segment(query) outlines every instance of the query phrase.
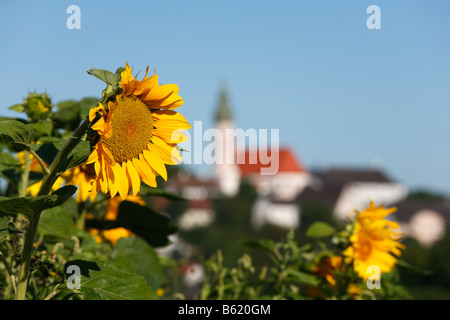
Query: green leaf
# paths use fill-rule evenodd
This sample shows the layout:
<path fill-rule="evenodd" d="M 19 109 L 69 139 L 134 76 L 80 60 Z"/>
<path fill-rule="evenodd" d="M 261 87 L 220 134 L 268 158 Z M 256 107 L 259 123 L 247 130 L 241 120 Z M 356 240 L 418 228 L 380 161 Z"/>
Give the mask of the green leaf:
<path fill-rule="evenodd" d="M 32 124 L 24 124 L 18 121 L 12 120 L 0 120 L 0 144 L 5 144 L 17 146 L 24 148 L 28 147 L 33 135 L 34 127 Z"/>
<path fill-rule="evenodd" d="M 261 239 L 257 240 L 254 240 L 245 242 L 243 245 L 251 248 L 260 249 L 267 251 L 272 252 L 277 249 L 276 246 L 275 242 L 269 239 Z"/>
<path fill-rule="evenodd" d="M 117 85 L 120 80 L 120 74 L 115 74 L 107 70 L 99 69 L 95 68 L 91 68 L 91 69 L 87 71 L 87 73 L 99 79 L 107 84 L 113 85 Z"/>
<path fill-rule="evenodd" d="M 314 222 L 308 229 L 306 233 L 306 236 L 312 238 L 321 238 L 330 236 L 334 234 L 335 233 L 335 229 L 333 227 L 326 223 L 322 222 Z"/>
<path fill-rule="evenodd" d="M 58 110 L 52 114 L 51 118 L 55 123 L 58 128 L 62 128 L 73 131 L 77 129 L 82 119 L 83 118 L 88 115 L 90 109 L 94 107 L 98 104 L 99 99 L 92 97 L 86 97 L 79 101 L 71 100 L 60 101 L 57 105 Z"/>
<path fill-rule="evenodd" d="M 87 98 L 83 98 L 79 103 L 79 113 L 80 119 L 89 115 L 89 113 L 90 109 L 96 107 L 100 99 L 95 97 L 85 97 Z"/>
<path fill-rule="evenodd" d="M 25 110 L 24 106 L 21 104 L 16 104 L 8 108 L 10 110 L 16 111 L 20 113 L 24 112 Z"/>
<path fill-rule="evenodd" d="M 163 189 L 153 188 L 142 188 L 141 193 L 142 196 L 159 196 L 164 197 L 170 200 L 177 201 L 187 201 L 187 199 L 177 194 L 170 192 L 167 191 Z"/>
<path fill-rule="evenodd" d="M 87 73 L 101 80 L 107 84 L 106 88 L 102 92 L 102 101 L 105 102 L 112 97 L 118 92 L 119 87 L 119 83 L 121 79 L 121 73 L 126 69 L 119 67 L 114 74 L 112 72 L 105 70 L 94 68 L 87 71 Z"/>
<path fill-rule="evenodd" d="M 74 260 L 66 263 L 64 270 L 66 271 L 69 266 L 74 265 L 78 266 L 81 272 L 80 291 L 82 298 L 86 300 L 157 300 L 157 296 L 147 284 L 145 280 L 140 276 L 124 271 L 115 268 L 115 267 L 99 262 L 92 262 L 81 260 Z M 74 273 L 69 272 L 65 275 L 69 277 Z"/>
<path fill-rule="evenodd" d="M 87 161 L 90 154 L 90 141 L 81 141 L 70 153 L 60 168 L 59 173 L 64 172 L 80 165 Z M 31 147 L 46 163 L 50 165 L 64 144 L 66 142 L 60 141 L 61 142 L 56 142 L 37 144 L 32 144 Z"/>
<path fill-rule="evenodd" d="M 316 276 L 297 270 L 292 269 L 288 269 L 288 281 L 299 283 L 306 285 L 313 286 L 318 286 L 320 282 L 318 278 Z"/>
<path fill-rule="evenodd" d="M 48 209 L 60 205 L 71 196 L 74 194 L 77 188 L 74 186 L 64 186 L 56 191 L 50 195 L 45 195 L 33 197 L 10 198 L 6 197 L 0 197 L 0 215 L 9 214 L 23 214 L 29 218 L 33 217 L 37 213 L 39 213 L 46 209 Z"/>
<path fill-rule="evenodd" d="M 398 267 L 411 270 L 411 271 L 419 274 L 428 275 L 432 275 L 433 273 L 433 271 L 424 269 L 421 268 L 413 265 L 401 259 L 398 259 L 397 264 Z"/>
<path fill-rule="evenodd" d="M 0 238 L 4 237 L 8 235 L 22 233 L 21 231 L 13 230 L 15 229 L 11 228 L 10 222 L 10 218 L 5 216 L 6 217 L 0 217 Z"/>
<path fill-rule="evenodd" d="M 168 239 L 168 235 L 176 232 L 177 230 L 176 226 L 169 218 L 158 213 L 147 207 L 128 201 L 123 201 L 119 206 L 119 211 L 116 220 L 112 221 L 86 220 L 86 226 L 102 230 L 123 227 L 144 238 L 148 243 L 154 247 L 165 246 L 171 242 Z"/>
<path fill-rule="evenodd" d="M 144 277 L 150 287 L 155 289 L 160 288 L 165 279 L 156 251 L 145 241 L 138 237 L 126 237 L 118 240 L 111 254 L 112 260 L 114 264 L 118 269 L 140 275 Z"/>
<path fill-rule="evenodd" d="M 85 163 L 89 157 L 91 150 L 89 141 L 81 141 L 71 152 L 68 156 L 62 171 L 61 172 L 74 168 Z"/>
<path fill-rule="evenodd" d="M 70 213 L 69 213 L 60 206 L 54 208 L 48 209 L 43 211 L 41 217 L 39 221 L 38 229 L 38 233 L 42 236 L 47 236 L 58 237 L 66 239 L 75 234 L 77 230 L 74 226 L 74 222 Z"/>
<path fill-rule="evenodd" d="M 41 121 L 34 123 L 35 133 L 35 135 L 42 136 L 51 136 L 53 128 L 53 124 L 51 122 L 47 121 Z"/>
<path fill-rule="evenodd" d="M 0 116 L 0 120 L 15 121 L 20 122 L 24 124 L 28 124 L 29 122 L 27 120 L 20 118 L 10 117 L 4 116 Z"/>

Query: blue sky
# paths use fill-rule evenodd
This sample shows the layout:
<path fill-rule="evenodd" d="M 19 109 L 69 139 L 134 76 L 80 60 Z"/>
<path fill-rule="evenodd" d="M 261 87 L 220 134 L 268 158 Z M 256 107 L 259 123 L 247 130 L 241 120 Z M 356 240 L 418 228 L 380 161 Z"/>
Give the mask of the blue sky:
<path fill-rule="evenodd" d="M 160 83 L 177 83 L 185 103 L 179 110 L 190 122 L 202 120 L 205 128 L 213 125 L 213 113 L 221 81 L 226 81 L 237 124 L 242 129 L 280 129 L 280 144 L 291 146 L 307 168 L 342 166 L 368 167 L 374 163 L 380 163 L 391 178 L 405 183 L 412 188 L 424 187 L 450 194 L 450 40 L 450 2 L 446 1 L 209 1 L 7 1 L 0 2 L 0 71 L 2 75 L 0 115 L 17 116 L 6 108 L 21 101 L 29 91 L 48 92 L 55 103 L 65 99 L 80 99 L 86 96 L 99 96 L 104 84 L 85 72 L 92 67 L 114 70 L 128 62 L 136 71 L 155 68 L 160 76 Z M 370 30 L 366 28 L 367 7 L 374 4 L 381 8 L 381 30 Z M 81 8 L 81 30 L 70 30 L 66 27 L 67 7 L 74 4 Z"/>

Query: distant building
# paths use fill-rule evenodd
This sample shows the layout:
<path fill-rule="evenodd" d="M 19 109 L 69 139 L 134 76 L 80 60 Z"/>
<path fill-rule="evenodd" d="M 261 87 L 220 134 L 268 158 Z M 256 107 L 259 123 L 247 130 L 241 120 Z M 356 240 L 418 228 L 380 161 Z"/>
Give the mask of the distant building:
<path fill-rule="evenodd" d="M 215 168 L 215 177 L 221 192 L 227 196 L 235 196 L 239 190 L 240 180 L 240 174 L 236 165 L 236 143 L 234 135 L 232 136 L 227 135 L 227 130 L 234 130 L 235 128 L 234 122 L 226 91 L 222 89 L 220 94 L 219 101 L 216 111 L 215 117 L 216 123 L 215 122 L 216 127 L 221 133 L 221 139 L 215 142 L 215 157 L 216 161 Z"/>
<path fill-rule="evenodd" d="M 281 147 L 279 151 L 278 157 L 273 157 L 273 161 L 278 161 L 275 165 L 278 169 L 277 173 L 273 175 L 261 175 L 261 169 L 268 166 L 262 163 L 257 150 L 253 151 L 245 151 L 245 163 L 238 165 L 241 180 L 246 178 L 250 183 L 254 185 L 256 189 L 261 196 L 271 196 L 273 199 L 281 201 L 290 201 L 295 199 L 312 181 L 312 176 L 299 161 L 294 152 L 289 147 Z M 257 160 L 253 164 L 249 161 L 252 157 Z M 271 156 L 271 152 L 269 149 L 266 155 Z"/>
<path fill-rule="evenodd" d="M 235 130 L 233 115 L 226 90 L 221 90 L 215 113 L 215 128 L 221 133 L 215 141 L 215 159 L 213 178 L 201 179 L 183 170 L 168 182 L 167 189 L 187 198 L 186 210 L 178 218 L 177 224 L 181 230 L 191 230 L 206 227 L 215 220 L 216 216 L 211 199 L 218 197 L 232 197 L 236 195 L 243 180 L 247 181 L 254 187 L 258 194 L 251 211 L 251 225 L 256 228 L 267 224 L 288 229 L 297 229 L 301 224 L 302 205 L 307 201 L 315 201 L 329 208 L 337 222 L 350 216 L 357 211 L 363 211 L 373 200 L 377 205 L 398 206 L 398 212 L 390 217 L 398 220 L 405 235 L 416 238 L 423 246 L 431 246 L 445 235 L 446 222 L 450 221 L 450 212 L 448 203 L 429 203 L 405 201 L 409 191 L 405 185 L 391 180 L 380 169 L 333 168 L 318 172 L 310 171 L 305 168 L 293 150 L 287 146 L 278 149 L 278 157 L 272 157 L 270 147 L 267 151 L 266 156 L 277 163 L 268 165 L 260 156 L 258 148 L 239 150 L 235 135 L 228 135 L 226 131 Z M 261 169 L 274 165 L 279 169 L 276 173 L 271 175 L 261 174 Z M 180 250 L 186 246 L 180 239 L 175 239 L 171 250 Z"/>
<path fill-rule="evenodd" d="M 300 208 L 297 201 L 298 196 L 311 182 L 312 178 L 310 174 L 303 166 L 290 148 L 282 147 L 279 151 L 278 157 L 272 157 L 272 161 L 277 161 L 275 167 L 279 169 L 275 175 L 261 175 L 261 169 L 269 165 L 263 164 L 258 155 L 258 150 L 250 151 L 245 151 L 245 163 L 238 165 L 241 178 L 250 182 L 255 188 L 258 193 L 258 197 L 252 209 L 252 225 L 259 228 L 265 224 L 269 224 L 288 229 L 295 229 L 299 227 L 300 223 Z M 250 160 L 252 157 L 257 160 L 252 164 Z M 268 149 L 268 156 L 271 157 L 271 151 Z"/>
<path fill-rule="evenodd" d="M 337 220 L 341 220 L 351 216 L 356 210 L 361 211 L 365 209 L 372 200 L 378 205 L 390 206 L 406 198 L 408 191 L 407 187 L 401 183 L 392 181 L 381 171 L 377 169 L 330 169 L 323 172 L 318 172 L 314 174 L 314 180 L 310 186 L 301 197 L 302 200 L 309 199 L 313 199 L 327 205 L 332 208 L 333 214 Z"/>
<path fill-rule="evenodd" d="M 260 157 L 260 150 L 240 150 L 236 147 L 240 145 L 236 140 L 236 136 L 226 135 L 227 130 L 235 128 L 231 110 L 226 92 L 222 89 L 216 112 L 216 129 L 220 130 L 222 139 L 216 142 L 216 157 L 219 163 L 215 164 L 215 178 L 221 192 L 227 196 L 233 196 L 237 194 L 241 181 L 246 180 L 257 189 L 258 197 L 252 211 L 252 223 L 256 228 L 267 223 L 287 228 L 298 228 L 300 221 L 299 207 L 295 199 L 311 181 L 311 176 L 298 160 L 292 149 L 286 147 L 280 148 L 277 157 L 271 157 L 271 148 L 262 153 L 277 163 L 265 164 Z M 275 175 L 263 175 L 261 169 L 270 166 L 278 169 Z"/>
<path fill-rule="evenodd" d="M 180 195 L 187 200 L 186 209 L 178 219 L 178 227 L 184 230 L 191 230 L 208 226 L 215 220 L 215 214 L 211 200 L 211 199 L 221 194 L 220 189 L 215 180 L 207 179 L 199 179 L 186 171 L 182 170 L 172 179 L 168 182 L 167 190 Z"/>

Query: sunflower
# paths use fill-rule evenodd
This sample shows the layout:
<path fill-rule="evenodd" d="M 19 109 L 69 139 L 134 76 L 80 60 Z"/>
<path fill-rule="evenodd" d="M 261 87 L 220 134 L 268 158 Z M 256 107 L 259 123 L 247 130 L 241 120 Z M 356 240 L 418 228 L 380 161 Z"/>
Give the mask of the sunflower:
<path fill-rule="evenodd" d="M 389 208 L 385 208 L 382 206 L 376 207 L 375 203 L 371 201 L 368 208 L 367 207 L 364 211 L 357 214 L 357 219 L 360 224 L 364 224 L 372 222 L 381 220 L 389 227 L 393 229 L 400 229 L 399 224 L 396 222 L 384 219 L 384 218 L 398 210 L 394 207 Z"/>
<path fill-rule="evenodd" d="M 102 191 L 105 195 L 109 192 L 112 198 L 118 193 L 123 200 L 129 193 L 131 189 L 134 196 L 140 192 L 141 181 L 152 187 L 157 187 L 156 176 L 159 175 L 167 181 L 167 173 L 165 165 L 173 165 L 181 162 L 181 157 L 175 145 L 188 139 L 181 131 L 192 127 L 181 114 L 172 110 L 183 105 L 183 99 L 178 95 L 179 87 L 174 84 L 158 85 L 158 74 L 148 77 L 148 66 L 146 74 L 141 81 L 133 77 L 130 67 L 126 63 L 125 70 L 121 73 L 120 92 L 106 105 L 101 104 L 90 110 L 89 117 L 91 127 L 98 135 L 98 139 L 86 164 L 93 163 L 96 176 L 93 185 L 92 192 Z"/>
<path fill-rule="evenodd" d="M 109 240 L 114 246 L 120 238 L 126 237 L 130 237 L 134 236 L 134 233 L 127 229 L 122 227 L 118 228 L 108 229 L 101 231 L 97 229 L 90 229 L 90 233 L 97 236 L 96 241 L 100 242 L 104 239 Z M 140 205 L 145 205 L 145 201 L 139 196 L 128 195 L 123 201 L 121 197 L 117 196 L 108 200 L 108 202 L 104 219 L 108 221 L 113 221 L 117 219 L 118 214 L 119 206 L 124 200 L 136 203 Z"/>
<path fill-rule="evenodd" d="M 384 218 L 391 213 L 395 212 L 396 209 L 386 209 L 381 206 L 376 208 L 374 203 L 371 203 L 367 209 L 357 215 L 353 233 L 350 237 L 350 245 L 343 253 L 349 262 L 353 262 L 353 268 L 358 275 L 365 281 L 372 275 L 368 272 L 368 267 L 375 265 L 379 267 L 381 273 L 391 272 L 397 263 L 397 257 L 401 255 L 400 249 L 405 249 L 404 245 L 398 242 L 401 238 L 402 234 L 393 230 L 398 228 L 398 224 L 392 221 L 385 220 Z"/>

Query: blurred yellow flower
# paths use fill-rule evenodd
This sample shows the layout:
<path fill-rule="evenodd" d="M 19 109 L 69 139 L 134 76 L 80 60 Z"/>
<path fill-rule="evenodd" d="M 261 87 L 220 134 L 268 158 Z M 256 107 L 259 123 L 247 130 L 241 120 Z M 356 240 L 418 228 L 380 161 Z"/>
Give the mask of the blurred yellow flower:
<path fill-rule="evenodd" d="M 37 160 L 29 153 L 28 152 L 28 157 L 31 162 L 30 163 L 30 172 L 43 173 L 43 172 L 42 168 Z M 26 192 L 27 195 L 36 196 L 38 195 L 40 189 L 42 184 L 42 180 L 41 180 L 27 187 Z M 22 170 L 25 168 L 25 151 L 21 151 L 16 154 L 18 160 Z M 59 176 L 53 185 L 51 191 L 55 191 L 61 187 L 64 182 L 64 179 L 60 177 Z"/>
<path fill-rule="evenodd" d="M 327 282 L 327 287 L 330 289 L 336 285 L 335 272 L 341 269 L 342 261 L 342 256 L 327 256 L 322 258 L 321 258 L 319 262 L 311 268 L 311 274 L 312 274 L 321 278 L 325 278 Z M 320 289 L 316 287 L 308 286 L 306 288 L 307 295 L 312 299 L 323 298 L 325 293 Z"/>
<path fill-rule="evenodd" d="M 134 236 L 134 233 L 127 229 L 120 227 L 122 228 L 116 228 L 104 230 L 92 229 L 89 230 L 92 235 L 96 235 L 97 242 L 100 242 L 104 239 L 109 240 L 114 246 L 118 240 L 123 237 L 129 237 Z M 128 195 L 123 201 L 121 197 L 117 196 L 108 200 L 106 212 L 104 220 L 114 221 L 118 215 L 119 206 L 124 200 L 136 203 L 140 205 L 145 205 L 145 201 L 139 196 Z"/>
<path fill-rule="evenodd" d="M 164 294 L 165 293 L 163 288 L 159 288 L 154 292 L 158 295 L 156 296 L 162 297 Z"/>
<path fill-rule="evenodd" d="M 59 176 L 52 187 L 52 191 L 55 191 L 60 188 L 63 184 L 70 185 L 75 185 L 78 189 L 76 197 L 76 202 L 85 202 L 88 198 L 93 201 L 97 193 L 90 192 L 92 187 L 93 178 L 96 176 L 92 165 L 82 165 L 84 166 L 79 166 L 65 172 Z M 42 184 L 42 180 L 27 187 L 26 191 L 26 195 L 37 196 L 38 193 Z M 38 161 L 29 153 L 29 159 L 31 160 L 30 167 L 30 172 L 44 173 Z M 22 169 L 25 167 L 25 151 L 17 152 L 17 157 Z"/>
<path fill-rule="evenodd" d="M 367 271 L 370 266 L 377 266 L 381 273 L 391 272 L 397 263 L 397 256 L 401 255 L 400 249 L 405 249 L 404 245 L 398 242 L 401 238 L 402 234 L 393 230 L 398 228 L 398 224 L 394 222 L 383 219 L 388 215 L 396 211 L 396 208 L 386 209 L 382 206 L 376 207 L 372 201 L 365 211 L 357 214 L 356 220 L 353 233 L 350 237 L 350 245 L 343 253 L 349 263 L 353 262 L 353 268 L 358 275 L 365 281 L 373 274 Z"/>
<path fill-rule="evenodd" d="M 340 256 L 334 256 L 330 257 L 326 257 L 320 260 L 320 262 L 316 265 L 311 268 L 312 274 L 316 275 L 320 277 L 324 277 L 331 286 L 335 286 L 336 285 L 336 281 L 334 277 L 334 273 L 340 268 L 342 261 L 342 257 Z"/>
<path fill-rule="evenodd" d="M 157 74 L 147 78 L 149 68 L 141 82 L 133 77 L 131 69 L 127 63 L 125 69 L 121 74 L 121 93 L 116 96 L 114 101 L 109 101 L 106 107 L 101 104 L 90 110 L 89 119 L 92 129 L 100 136 L 87 162 L 94 164 L 96 178 L 93 184 L 93 192 L 101 191 L 106 194 L 110 193 L 112 199 L 117 193 L 124 200 L 132 189 L 134 196 L 140 192 L 141 181 L 156 188 L 156 177 L 157 173 L 167 181 L 166 164 L 173 165 L 182 160 L 175 144 L 187 141 L 187 136 L 180 131 L 192 127 L 182 115 L 172 110 L 183 105 L 183 99 L 178 95 L 179 87 L 174 84 L 159 85 Z"/>
<path fill-rule="evenodd" d="M 91 192 L 93 180 L 95 176 L 93 165 L 82 165 L 74 168 L 62 174 L 62 176 L 66 181 L 66 185 L 74 185 L 78 187 L 77 194 L 75 199 L 79 203 L 85 202 L 89 198 L 91 202 L 95 200 L 96 193 Z"/>
<path fill-rule="evenodd" d="M 360 287 L 353 283 L 349 283 L 347 287 L 347 294 L 351 296 L 357 296 L 361 294 L 362 293 L 362 289 Z"/>

